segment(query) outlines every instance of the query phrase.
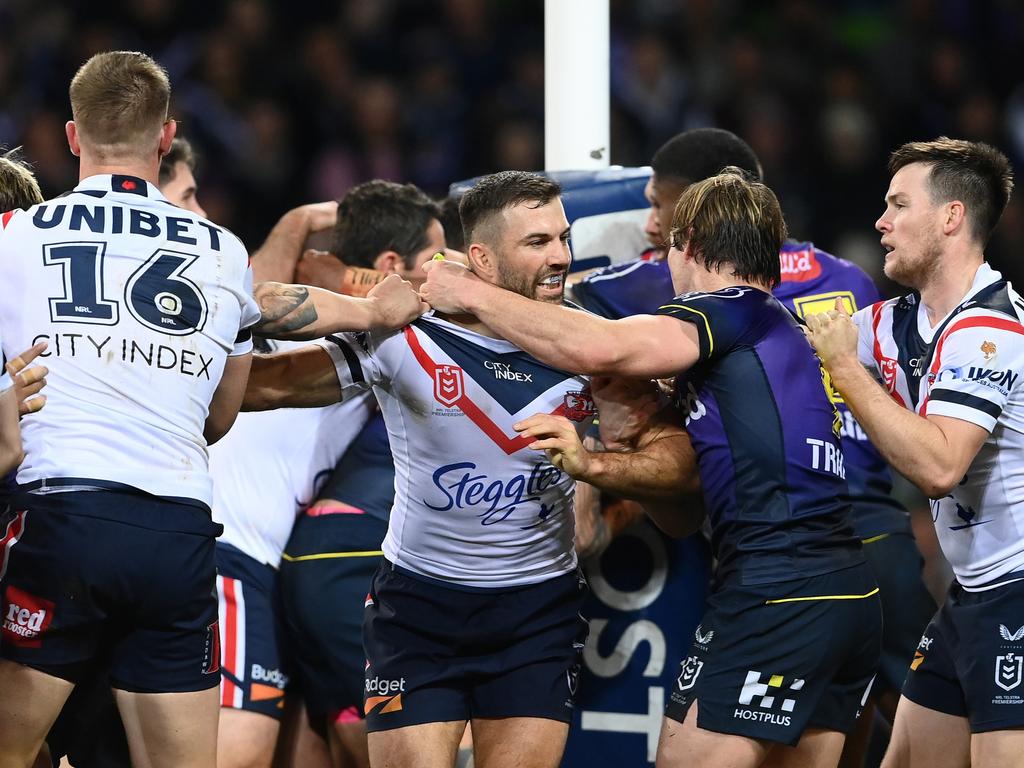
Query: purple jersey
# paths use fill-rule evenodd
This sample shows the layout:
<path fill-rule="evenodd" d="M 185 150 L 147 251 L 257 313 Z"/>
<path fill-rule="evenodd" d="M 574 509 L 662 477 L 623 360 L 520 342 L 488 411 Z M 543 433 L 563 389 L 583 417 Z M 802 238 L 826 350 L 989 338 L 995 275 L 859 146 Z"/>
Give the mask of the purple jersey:
<path fill-rule="evenodd" d="M 872 280 L 857 266 L 818 249 L 808 242 L 786 242 L 780 253 L 782 281 L 774 292 L 775 297 L 799 317 L 833 308 L 838 297 L 851 314 L 878 301 L 880 296 Z M 892 478 L 887 464 L 842 401 L 837 399 L 836 404 L 842 417 L 842 435 L 848 482 L 854 510 L 854 526 L 858 536 L 865 539 L 887 533 L 910 532 L 909 519 L 904 508 L 891 496 Z M 614 319 L 636 314 L 651 313 L 674 295 L 667 261 L 638 260 L 615 265 L 594 272 L 574 287 L 575 299 L 590 311 Z"/>
<path fill-rule="evenodd" d="M 700 362 L 676 379 L 676 393 L 697 457 L 704 498 L 710 522 L 719 583 L 764 584 L 833 572 L 864 561 L 850 525 L 848 495 L 840 436 L 841 417 L 827 394 L 823 370 L 792 314 L 769 294 L 749 286 L 735 286 L 711 293 L 690 293 L 671 300 L 657 311 L 695 325 L 700 340 Z"/>

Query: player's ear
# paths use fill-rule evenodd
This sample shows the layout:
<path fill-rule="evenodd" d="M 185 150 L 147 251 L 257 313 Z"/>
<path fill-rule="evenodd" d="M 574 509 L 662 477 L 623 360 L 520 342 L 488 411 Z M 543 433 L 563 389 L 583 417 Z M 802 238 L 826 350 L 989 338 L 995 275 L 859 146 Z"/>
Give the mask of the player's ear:
<path fill-rule="evenodd" d="M 399 273 L 401 267 L 404 263 L 403 259 L 397 252 L 389 250 L 380 253 L 374 261 L 373 268 L 379 272 L 392 273 Z"/>
<path fill-rule="evenodd" d="M 169 151 L 177 130 L 177 122 L 172 118 L 168 118 L 164 123 L 161 129 L 160 140 L 158 151 L 160 158 L 163 158 Z"/>
<path fill-rule="evenodd" d="M 493 278 L 497 273 L 495 255 L 488 245 L 480 243 L 470 243 L 465 253 L 470 267 L 474 273 L 484 278 Z"/>
<path fill-rule="evenodd" d="M 77 132 L 77 128 L 73 120 L 66 121 L 65 129 L 67 138 L 71 153 L 76 157 L 80 156 L 81 150 L 80 144 Z"/>
<path fill-rule="evenodd" d="M 951 234 L 966 223 L 966 210 L 964 204 L 957 199 L 946 204 L 945 209 L 945 220 L 943 224 L 943 234 Z"/>

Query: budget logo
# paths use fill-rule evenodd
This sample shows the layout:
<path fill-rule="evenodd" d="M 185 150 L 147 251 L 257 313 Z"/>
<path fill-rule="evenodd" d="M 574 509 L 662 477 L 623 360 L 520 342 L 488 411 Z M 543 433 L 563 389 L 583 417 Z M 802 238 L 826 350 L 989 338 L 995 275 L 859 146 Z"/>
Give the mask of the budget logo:
<path fill-rule="evenodd" d="M 364 711 L 368 714 L 374 709 L 378 715 L 403 710 L 403 696 L 405 692 L 406 682 L 404 677 L 397 680 L 375 677 L 366 679 L 365 684 L 366 697 L 364 703 Z"/>
<path fill-rule="evenodd" d="M 1024 656 L 1010 653 L 996 657 L 995 682 L 1002 690 L 1009 691 L 1019 687 L 1024 679 Z"/>
<path fill-rule="evenodd" d="M 437 365 L 434 371 L 434 395 L 437 401 L 448 407 L 453 407 L 464 395 L 464 376 L 461 368 L 453 365 Z"/>
<path fill-rule="evenodd" d="M 564 415 L 569 419 L 576 422 L 581 422 L 596 415 L 596 408 L 589 389 L 585 389 L 581 391 L 573 391 L 567 392 L 564 396 Z"/>
<path fill-rule="evenodd" d="M 7 586 L 4 596 L 2 622 L 2 637 L 15 646 L 41 648 L 41 636 L 48 628 L 53 619 L 54 603 L 26 592 L 13 586 Z"/>

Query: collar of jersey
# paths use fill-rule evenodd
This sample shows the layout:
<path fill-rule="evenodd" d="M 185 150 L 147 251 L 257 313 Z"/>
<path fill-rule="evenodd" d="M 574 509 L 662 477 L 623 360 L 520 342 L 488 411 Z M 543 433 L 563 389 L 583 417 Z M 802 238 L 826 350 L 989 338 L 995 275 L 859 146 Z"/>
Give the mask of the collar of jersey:
<path fill-rule="evenodd" d="M 950 313 L 950 314 L 985 288 L 1002 279 L 1001 273 L 990 266 L 987 262 L 983 262 L 977 271 L 971 286 L 967 293 Z M 917 320 L 918 334 L 929 344 L 935 337 L 935 331 L 943 327 L 946 320 L 949 317 L 949 313 L 931 328 L 928 323 L 927 312 L 923 303 L 919 299 L 918 303 Z"/>
<path fill-rule="evenodd" d="M 522 350 L 507 340 L 484 335 L 463 326 L 441 318 L 432 310 L 422 316 L 419 320 L 428 322 L 444 329 L 449 332 L 466 339 L 477 345 L 481 346 L 496 352 L 505 353 L 522 352 Z"/>
<path fill-rule="evenodd" d="M 119 192 L 113 188 L 113 174 L 97 174 L 84 179 L 74 188 L 73 192 L 80 192 L 101 191 L 113 194 L 138 194 L 134 193 Z M 146 198 L 155 199 L 168 202 L 156 185 L 137 177 L 132 176 L 129 178 L 146 184 Z"/>

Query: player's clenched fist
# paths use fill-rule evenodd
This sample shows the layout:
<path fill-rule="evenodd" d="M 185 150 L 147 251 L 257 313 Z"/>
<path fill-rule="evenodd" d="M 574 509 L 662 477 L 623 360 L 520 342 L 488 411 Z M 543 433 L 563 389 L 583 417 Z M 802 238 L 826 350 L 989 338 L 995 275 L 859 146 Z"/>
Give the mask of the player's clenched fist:
<path fill-rule="evenodd" d="M 547 414 L 536 414 L 513 425 L 514 429 L 522 435 L 536 440 L 528 446 L 531 450 L 544 450 L 555 467 L 562 470 L 575 479 L 582 479 L 588 471 L 592 454 L 585 449 L 573 423 L 564 417 Z"/>
<path fill-rule="evenodd" d="M 24 352 L 10 360 L 6 365 L 6 369 L 14 385 L 14 394 L 17 402 L 20 416 L 39 411 L 45 404 L 47 396 L 38 394 L 46 384 L 46 376 L 49 371 L 44 365 L 30 365 L 47 347 L 46 342 L 40 342 Z"/>
<path fill-rule="evenodd" d="M 837 367 L 850 363 L 857 364 L 858 331 L 840 300 L 836 301 L 836 309 L 810 315 L 806 319 L 808 329 L 807 337 L 825 366 L 831 373 Z"/>
<path fill-rule="evenodd" d="M 483 282 L 467 267 L 454 261 L 446 259 L 427 262 L 423 267 L 427 277 L 426 281 L 420 289 L 420 296 L 435 310 L 449 314 L 457 314 L 471 311 L 469 305 L 469 297 L 471 292 Z"/>
<path fill-rule="evenodd" d="M 374 303 L 374 326 L 380 328 L 401 328 L 421 316 L 429 307 L 420 297 L 409 282 L 396 275 L 390 275 L 369 291 L 366 297 Z"/>

